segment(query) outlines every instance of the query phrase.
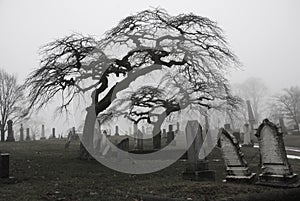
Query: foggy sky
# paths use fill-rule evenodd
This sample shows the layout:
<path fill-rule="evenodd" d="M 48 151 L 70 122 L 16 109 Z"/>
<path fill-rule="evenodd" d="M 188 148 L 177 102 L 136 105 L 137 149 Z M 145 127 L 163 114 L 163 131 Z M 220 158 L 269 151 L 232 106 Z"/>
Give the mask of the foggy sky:
<path fill-rule="evenodd" d="M 0 0 L 0 67 L 7 71 L 18 75 L 19 82 L 23 82 L 28 73 L 39 65 L 39 47 L 53 40 L 75 32 L 100 36 L 106 31 L 116 25 L 122 18 L 139 11 L 153 7 L 160 7 L 165 9 L 172 15 L 191 12 L 195 14 L 207 17 L 217 22 L 224 31 L 228 41 L 233 50 L 243 64 L 242 70 L 230 72 L 229 78 L 232 83 L 241 82 L 252 76 L 262 78 L 266 84 L 273 92 L 294 85 L 300 85 L 300 72 L 299 68 L 300 58 L 300 41 L 299 12 L 300 4 L 298 0 L 249 0 L 245 1 L 237 0 L 204 0 L 111 0 L 107 1 L 91 0 L 86 1 L 72 0 L 28 0 L 24 1 L 10 0 Z"/>

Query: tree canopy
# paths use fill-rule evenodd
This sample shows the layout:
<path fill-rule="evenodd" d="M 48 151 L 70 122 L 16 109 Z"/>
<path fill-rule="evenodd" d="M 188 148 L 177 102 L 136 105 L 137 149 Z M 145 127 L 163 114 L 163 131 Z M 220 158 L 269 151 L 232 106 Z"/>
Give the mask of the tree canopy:
<path fill-rule="evenodd" d="M 72 34 L 42 46 L 41 53 L 42 58 L 40 67 L 33 71 L 26 80 L 26 85 L 30 92 L 29 96 L 30 104 L 29 108 L 40 108 L 50 101 L 56 94 L 61 93 L 62 97 L 61 109 L 67 109 L 75 97 L 90 90 L 92 102 L 91 107 L 97 115 L 102 117 L 103 121 L 121 115 L 135 122 L 145 119 L 150 123 L 161 121 L 173 112 L 179 111 L 189 106 L 204 108 L 218 108 L 224 104 L 235 107 L 240 100 L 232 95 L 230 89 L 226 75 L 229 69 L 239 65 L 238 59 L 230 49 L 224 36 L 222 29 L 214 22 L 207 18 L 191 14 L 183 14 L 172 16 L 162 9 L 153 9 L 139 12 L 120 21 L 118 25 L 107 31 L 103 37 L 99 39 L 91 36 L 85 36 L 81 34 Z M 148 74 L 156 77 L 155 84 L 150 84 L 145 81 Z M 120 98 L 117 94 L 131 87 L 135 83 L 135 88 Z M 88 79 L 90 84 L 83 84 Z"/>

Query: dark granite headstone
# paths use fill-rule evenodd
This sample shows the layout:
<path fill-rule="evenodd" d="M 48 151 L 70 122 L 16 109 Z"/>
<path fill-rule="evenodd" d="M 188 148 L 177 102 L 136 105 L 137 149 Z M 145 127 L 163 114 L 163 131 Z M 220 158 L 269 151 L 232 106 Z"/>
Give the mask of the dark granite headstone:
<path fill-rule="evenodd" d="M 173 125 L 169 125 L 169 131 L 167 133 L 167 141 L 166 142 L 167 144 L 172 142 L 173 141 L 175 136 L 174 137 Z"/>
<path fill-rule="evenodd" d="M 5 141 L 10 142 L 14 142 L 15 141 L 14 136 L 13 130 L 12 126 L 13 122 L 12 120 L 8 120 L 7 124 L 8 126 L 8 131 L 7 140 Z"/>
<path fill-rule="evenodd" d="M 257 184 L 265 185 L 283 187 L 296 187 L 300 186 L 300 183 L 297 174 L 293 173 L 292 169 L 288 161 L 283 139 L 282 133 L 279 132 L 277 126 L 271 122 L 267 119 L 265 119 L 258 129 L 256 135 L 258 139 L 261 162 L 261 166 L 262 172 L 259 176 Z"/>
<path fill-rule="evenodd" d="M 188 144 L 191 144 L 187 152 L 188 162 L 187 167 L 185 171 L 182 175 L 184 179 L 200 181 L 214 181 L 215 179 L 215 172 L 210 170 L 209 169 L 208 165 L 208 161 L 209 160 L 205 159 L 200 160 L 199 157 L 200 150 L 203 143 L 202 129 L 201 126 L 197 120 L 192 120 L 194 121 L 188 121 L 186 127 L 185 132 Z"/>
<path fill-rule="evenodd" d="M 23 124 L 21 124 L 20 131 L 20 141 L 24 141 L 24 131 Z"/>
<path fill-rule="evenodd" d="M 46 139 L 45 136 L 45 127 L 46 126 L 42 125 L 42 130 L 40 140 L 45 140 Z"/>
<path fill-rule="evenodd" d="M 226 177 L 226 181 L 231 182 L 244 182 L 248 183 L 253 182 L 254 179 L 256 174 L 250 172 L 246 161 L 244 160 L 243 155 L 240 149 L 238 141 L 235 137 L 234 135 L 224 129 L 220 129 L 219 134 L 218 146 L 221 148 L 223 158 L 225 163 L 227 175 Z"/>
<path fill-rule="evenodd" d="M 8 183 L 13 183 L 17 180 L 13 177 L 10 177 L 9 174 L 9 155 L 10 157 L 9 153 L 1 153 L 0 156 L 0 183 L 5 183 L 10 184 Z"/>
<path fill-rule="evenodd" d="M 30 135 L 30 128 L 26 128 L 26 136 L 25 140 L 28 141 L 30 141 L 31 140 Z"/>
<path fill-rule="evenodd" d="M 52 138 L 55 139 L 56 137 L 55 132 L 55 128 L 52 128 Z"/>
<path fill-rule="evenodd" d="M 117 126 L 115 126 L 115 136 L 119 136 L 119 127 Z"/>

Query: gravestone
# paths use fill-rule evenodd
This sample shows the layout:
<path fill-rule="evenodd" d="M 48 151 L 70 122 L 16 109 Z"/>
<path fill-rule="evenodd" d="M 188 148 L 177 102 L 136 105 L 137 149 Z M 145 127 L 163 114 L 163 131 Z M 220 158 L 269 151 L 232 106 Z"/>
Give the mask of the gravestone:
<path fill-rule="evenodd" d="M 124 151 L 129 151 L 129 138 L 124 138 L 126 139 L 121 140 L 117 145 L 118 148 Z"/>
<path fill-rule="evenodd" d="M 119 127 L 117 126 L 115 126 L 115 136 L 119 136 Z"/>
<path fill-rule="evenodd" d="M 46 139 L 45 136 L 45 127 L 46 126 L 42 125 L 42 130 L 40 140 L 45 140 Z"/>
<path fill-rule="evenodd" d="M 56 137 L 55 132 L 55 128 L 52 128 L 52 138 L 55 139 Z"/>
<path fill-rule="evenodd" d="M 253 144 L 254 136 L 254 126 L 256 122 L 253 110 L 252 109 L 251 104 L 249 100 L 246 101 L 248 112 L 248 118 L 250 129 L 249 134 L 250 132 L 250 139 Z"/>
<path fill-rule="evenodd" d="M 24 131 L 23 124 L 21 124 L 20 131 L 20 141 L 24 141 Z"/>
<path fill-rule="evenodd" d="M 288 161 L 283 139 L 282 133 L 279 132 L 277 126 L 271 122 L 266 118 L 259 127 L 256 135 L 258 139 L 261 163 L 262 172 L 259 176 L 257 184 L 273 186 L 284 187 L 296 187 L 300 186 L 300 181 L 299 183 L 298 175 L 293 172 L 290 165 Z"/>
<path fill-rule="evenodd" d="M 8 133 L 6 141 L 9 142 L 14 142 L 15 141 L 14 136 L 13 130 L 12 126 L 13 122 L 12 120 L 8 120 L 7 122 L 8 128 Z"/>
<path fill-rule="evenodd" d="M 219 136 L 218 145 L 221 149 L 222 155 L 225 163 L 227 176 L 226 174 L 226 182 L 244 182 L 248 183 L 253 182 L 254 179 L 256 174 L 250 172 L 246 161 L 244 160 L 243 155 L 240 149 L 238 141 L 235 137 L 234 135 L 224 129 L 220 129 L 219 132 Z"/>
<path fill-rule="evenodd" d="M 153 135 L 153 149 L 160 149 L 161 147 L 161 131 L 158 132 L 160 133 L 153 133 L 154 137 Z"/>
<path fill-rule="evenodd" d="M 163 129 L 162 136 L 163 138 L 167 138 L 167 134 L 166 129 Z"/>
<path fill-rule="evenodd" d="M 281 127 L 281 131 L 285 136 L 287 134 L 287 130 L 284 123 L 283 117 L 280 117 L 279 119 L 280 129 Z"/>
<path fill-rule="evenodd" d="M 199 181 L 214 181 L 215 179 L 215 172 L 210 170 L 209 169 L 208 165 L 208 161 L 209 160 L 205 159 L 200 160 L 199 157 L 200 150 L 203 143 L 202 129 L 201 126 L 197 120 L 191 120 L 193 121 L 188 121 L 186 127 L 185 132 L 188 144 L 192 143 L 191 144 L 187 152 L 187 166 L 185 171 L 182 176 L 183 176 L 183 179 Z"/>
<path fill-rule="evenodd" d="M 139 150 L 143 150 L 143 132 L 138 129 L 137 132 L 137 145 L 136 149 Z"/>
<path fill-rule="evenodd" d="M 1 153 L 0 156 L 0 183 L 5 183 L 10 184 L 8 183 L 13 183 L 17 180 L 13 177 L 10 177 L 9 174 L 9 155 L 10 157 L 9 153 Z"/>
<path fill-rule="evenodd" d="M 173 125 L 169 125 L 169 131 L 167 133 L 167 139 L 166 143 L 168 144 L 172 142 L 174 140 L 174 136 Z"/>
<path fill-rule="evenodd" d="M 250 131 L 249 124 L 245 123 L 247 124 L 244 124 L 244 134 L 243 145 L 241 146 L 246 147 L 253 147 L 254 143 L 253 145 L 253 141 L 251 141 L 251 135 Z"/>
<path fill-rule="evenodd" d="M 30 135 L 30 128 L 26 128 L 26 136 L 25 140 L 28 141 L 30 141 L 31 140 Z"/>

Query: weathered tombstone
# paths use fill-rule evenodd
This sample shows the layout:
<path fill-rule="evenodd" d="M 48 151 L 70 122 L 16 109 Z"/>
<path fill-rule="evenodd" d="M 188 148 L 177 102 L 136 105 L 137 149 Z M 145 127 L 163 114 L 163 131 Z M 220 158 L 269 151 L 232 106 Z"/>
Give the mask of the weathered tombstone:
<path fill-rule="evenodd" d="M 166 142 L 167 144 L 172 142 L 174 140 L 174 136 L 173 125 L 169 125 L 169 131 L 167 133 L 167 141 Z"/>
<path fill-rule="evenodd" d="M 215 172 L 208 169 L 208 160 L 206 159 L 199 160 L 199 154 L 201 147 L 203 143 L 202 129 L 201 126 L 197 120 L 192 120 L 194 121 L 188 121 L 186 127 L 185 132 L 188 144 L 192 143 L 191 144 L 187 151 L 188 161 L 187 167 L 185 171 L 182 175 L 184 179 L 200 181 L 214 181 L 215 179 Z"/>
<path fill-rule="evenodd" d="M 124 138 L 126 139 L 121 140 L 117 145 L 118 148 L 124 151 L 129 151 L 129 138 Z"/>
<path fill-rule="evenodd" d="M 256 135 L 258 139 L 259 145 L 262 172 L 259 176 L 257 183 L 263 185 L 275 186 L 284 187 L 296 187 L 300 186 L 300 181 L 299 183 L 298 175 L 293 172 L 290 165 L 288 161 L 283 139 L 282 133 L 279 132 L 277 126 L 271 122 L 266 118 L 259 127 Z"/>
<path fill-rule="evenodd" d="M 52 138 L 55 139 L 56 137 L 55 132 L 55 128 L 52 128 Z"/>
<path fill-rule="evenodd" d="M 24 141 L 24 131 L 23 124 L 21 124 L 20 131 L 20 141 Z"/>
<path fill-rule="evenodd" d="M 14 177 L 10 177 L 9 174 L 9 155 L 10 157 L 9 153 L 1 153 L 0 156 L 0 183 L 12 183 L 16 181 Z"/>
<path fill-rule="evenodd" d="M 15 141 L 14 136 L 13 130 L 12 126 L 13 122 L 12 120 L 8 120 L 7 123 L 8 127 L 8 131 L 7 140 L 5 141 L 10 142 L 14 142 Z"/>
<path fill-rule="evenodd" d="M 248 183 L 253 182 L 254 179 L 256 174 L 250 172 L 247 163 L 243 158 L 243 154 L 240 149 L 238 141 L 232 134 L 224 129 L 220 129 L 219 134 L 218 146 L 221 148 L 222 155 L 225 163 L 226 169 L 227 174 L 226 179 L 227 182 L 246 182 Z"/>
<path fill-rule="evenodd" d="M 249 124 L 245 123 L 247 124 L 244 124 L 244 134 L 243 145 L 241 146 L 249 147 L 253 147 L 253 141 L 251 141 L 251 135 L 250 131 Z"/>
<path fill-rule="evenodd" d="M 45 127 L 46 126 L 42 125 L 42 130 L 40 140 L 45 140 L 46 139 L 45 136 Z"/>
<path fill-rule="evenodd" d="M 30 128 L 26 128 L 26 136 L 25 140 L 28 141 L 30 141 L 31 140 L 30 135 Z"/>
<path fill-rule="evenodd" d="M 119 127 L 117 126 L 115 126 L 115 136 L 119 136 Z"/>
<path fill-rule="evenodd" d="M 160 149 L 161 147 L 161 133 L 159 130 L 159 133 L 153 133 L 154 137 L 153 135 L 153 149 Z"/>

